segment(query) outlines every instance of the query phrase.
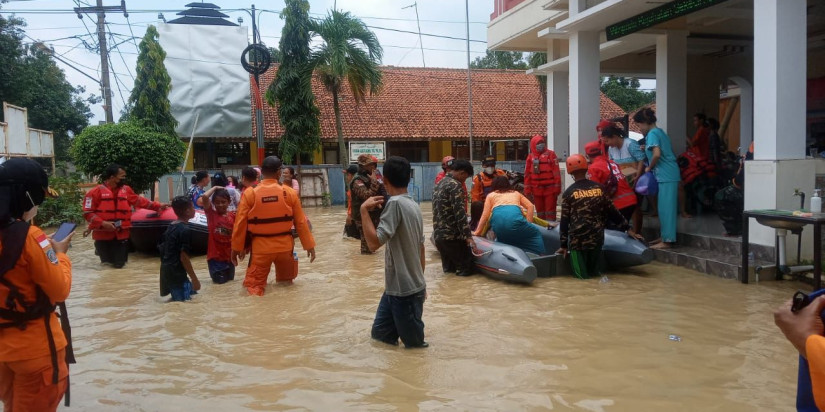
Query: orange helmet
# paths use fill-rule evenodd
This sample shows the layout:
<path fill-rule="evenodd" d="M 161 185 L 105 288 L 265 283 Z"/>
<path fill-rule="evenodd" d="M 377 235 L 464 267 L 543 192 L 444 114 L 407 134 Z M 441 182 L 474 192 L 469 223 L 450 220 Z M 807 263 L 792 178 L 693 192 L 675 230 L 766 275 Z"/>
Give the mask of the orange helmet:
<path fill-rule="evenodd" d="M 442 160 L 442 168 L 447 168 L 455 158 L 452 156 L 445 156 Z"/>
<path fill-rule="evenodd" d="M 588 168 L 587 161 L 583 155 L 579 154 L 572 154 L 567 158 L 566 162 L 566 166 L 567 172 L 571 174 L 576 171 L 585 170 L 585 172 Z"/>

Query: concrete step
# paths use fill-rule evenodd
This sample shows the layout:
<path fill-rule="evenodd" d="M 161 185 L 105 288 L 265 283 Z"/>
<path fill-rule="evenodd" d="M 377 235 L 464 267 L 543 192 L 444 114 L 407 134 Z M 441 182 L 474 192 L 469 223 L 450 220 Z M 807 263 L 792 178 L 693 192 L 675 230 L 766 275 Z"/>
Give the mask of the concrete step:
<path fill-rule="evenodd" d="M 742 276 L 740 268 L 741 261 L 738 255 L 733 255 L 724 250 L 714 250 L 692 246 L 679 245 L 670 249 L 654 250 L 656 260 L 661 262 L 675 265 L 722 278 L 741 280 Z M 756 266 L 763 266 L 772 268 L 773 261 L 756 259 Z M 762 281 L 773 277 L 773 272 L 772 269 L 761 272 Z"/>

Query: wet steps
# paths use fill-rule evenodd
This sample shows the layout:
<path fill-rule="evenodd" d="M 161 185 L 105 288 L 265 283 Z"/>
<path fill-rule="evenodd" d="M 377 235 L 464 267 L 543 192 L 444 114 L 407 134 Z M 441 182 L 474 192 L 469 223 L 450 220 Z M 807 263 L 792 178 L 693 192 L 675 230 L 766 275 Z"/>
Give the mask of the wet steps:
<path fill-rule="evenodd" d="M 661 250 L 654 250 L 655 258 L 658 261 L 683 267 L 703 273 L 728 279 L 742 280 L 742 274 L 740 269 L 741 261 L 741 237 L 730 238 L 717 236 L 678 233 L 678 245 L 669 249 Z M 756 266 L 765 266 L 771 269 L 760 272 L 761 280 L 767 280 L 772 277 L 775 258 L 774 248 L 759 245 L 751 244 L 749 250 L 754 253 L 755 262 Z M 651 239 L 658 236 L 658 230 L 644 231 L 646 238 Z"/>

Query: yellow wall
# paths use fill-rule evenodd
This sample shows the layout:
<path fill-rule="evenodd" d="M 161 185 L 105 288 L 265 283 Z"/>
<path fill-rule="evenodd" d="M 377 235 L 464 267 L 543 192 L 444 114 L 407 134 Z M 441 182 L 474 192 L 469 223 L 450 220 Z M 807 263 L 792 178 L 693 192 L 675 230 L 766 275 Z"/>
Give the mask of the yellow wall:
<path fill-rule="evenodd" d="M 441 162 L 442 158 L 449 155 L 453 155 L 452 152 L 452 141 L 429 141 L 429 162 Z"/>
<path fill-rule="evenodd" d="M 250 141 L 250 164 L 255 165 L 259 165 L 258 154 L 258 149 L 257 142 L 255 141 Z"/>
<path fill-rule="evenodd" d="M 495 156 L 496 154 L 497 161 L 504 161 L 506 157 L 506 143 L 502 142 L 496 142 L 498 143 L 494 143 L 494 146 L 496 151 Z"/>
<path fill-rule="evenodd" d="M 316 166 L 317 165 L 323 164 L 324 160 L 323 155 L 323 147 L 319 147 L 319 148 L 314 154 L 313 158 L 313 162 Z"/>
<path fill-rule="evenodd" d="M 186 171 L 194 171 L 194 159 L 195 155 L 194 150 L 194 145 L 193 143 L 192 147 L 189 152 L 189 156 L 186 163 L 185 168 Z M 187 142 L 187 146 L 188 148 L 188 144 Z"/>

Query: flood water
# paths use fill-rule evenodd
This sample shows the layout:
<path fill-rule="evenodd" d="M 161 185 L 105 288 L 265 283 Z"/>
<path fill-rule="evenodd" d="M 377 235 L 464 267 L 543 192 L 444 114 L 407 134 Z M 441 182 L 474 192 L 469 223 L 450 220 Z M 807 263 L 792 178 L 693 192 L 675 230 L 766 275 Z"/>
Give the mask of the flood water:
<path fill-rule="evenodd" d="M 200 293 L 187 303 L 166 303 L 158 295 L 158 258 L 134 253 L 123 270 L 100 267 L 90 239 L 75 238 L 72 251 L 74 282 L 68 303 L 78 363 L 71 368 L 71 407 L 64 411 L 233 411 L 256 410 L 377 411 L 462 411 L 780 411 L 794 408 L 797 355 L 774 325 L 771 311 L 802 285 L 789 282 L 745 285 L 658 263 L 620 273 L 609 273 L 609 283 L 565 277 L 536 280 L 532 286 L 507 284 L 478 275 L 465 278 L 442 274 L 438 254 L 428 241 L 426 277 L 429 295 L 423 311 L 429 349 L 407 350 L 372 342 L 368 334 L 383 287 L 383 254 L 360 256 L 358 241 L 341 239 L 345 211 L 341 208 L 308 209 L 318 246 L 314 264 L 302 256 L 299 276 L 292 286 L 270 285 L 264 297 L 248 297 L 242 287 L 243 270 L 227 285 L 214 285 L 209 278 L 204 257 L 194 258 L 194 267 L 203 285 Z M 423 204 L 426 236 L 432 231 L 430 205 Z"/>

